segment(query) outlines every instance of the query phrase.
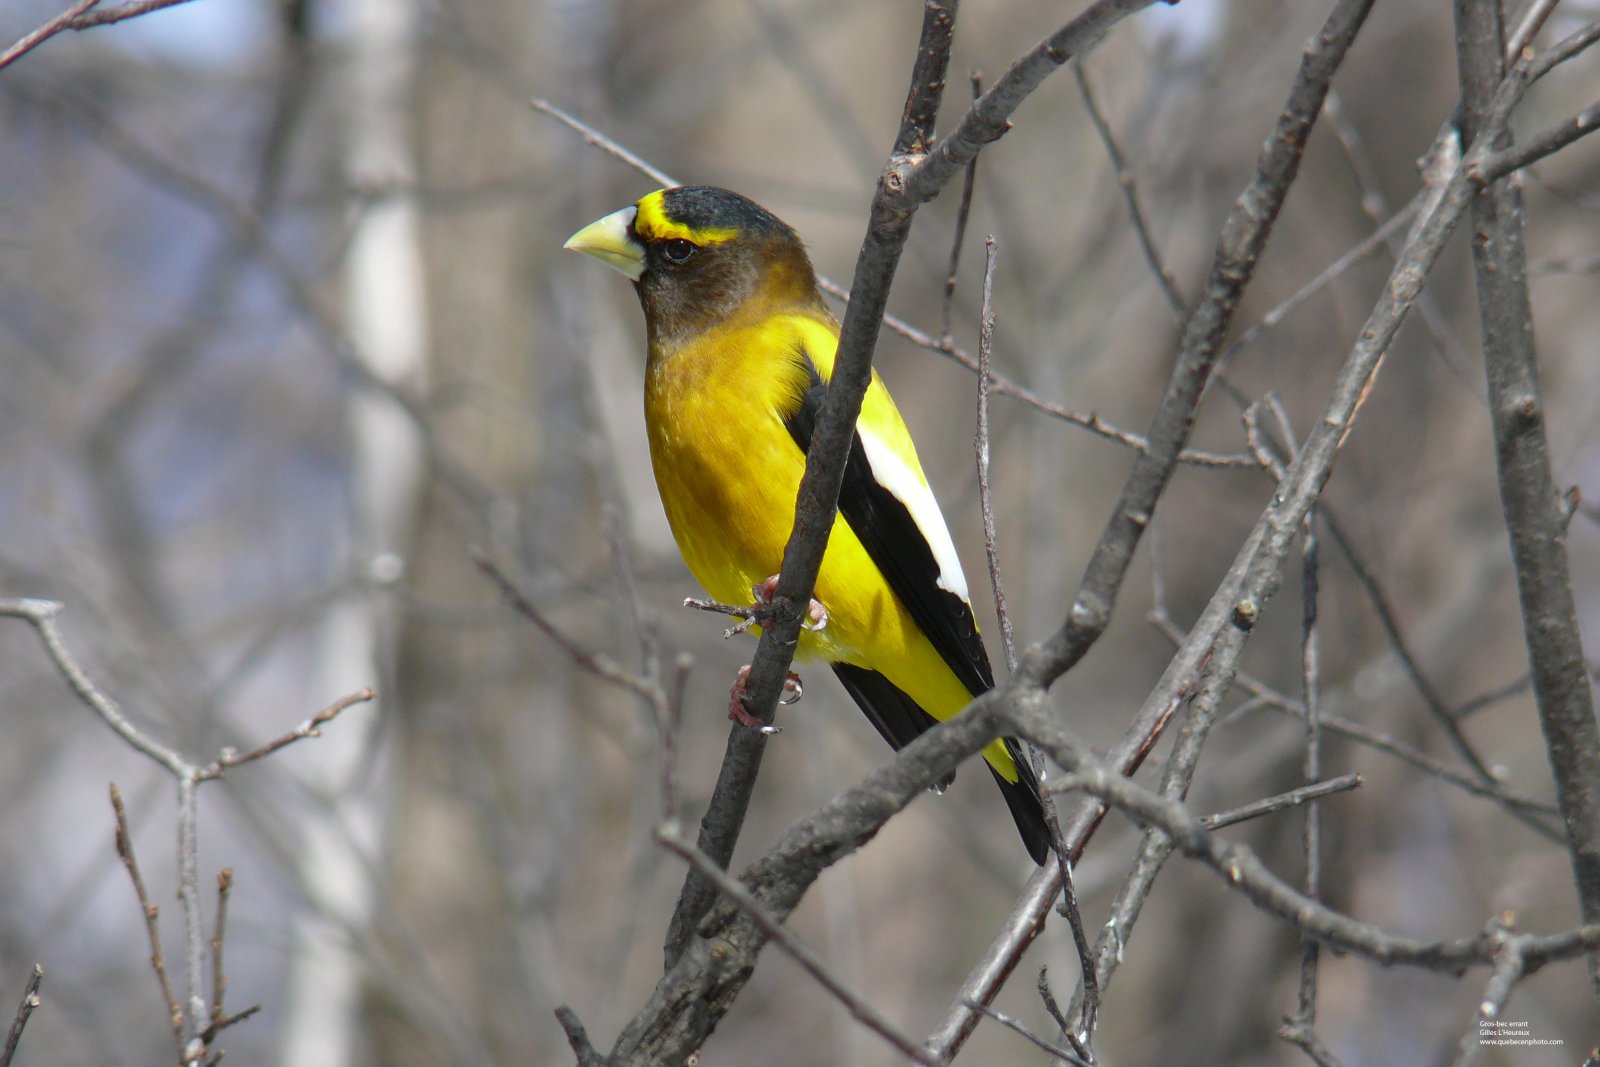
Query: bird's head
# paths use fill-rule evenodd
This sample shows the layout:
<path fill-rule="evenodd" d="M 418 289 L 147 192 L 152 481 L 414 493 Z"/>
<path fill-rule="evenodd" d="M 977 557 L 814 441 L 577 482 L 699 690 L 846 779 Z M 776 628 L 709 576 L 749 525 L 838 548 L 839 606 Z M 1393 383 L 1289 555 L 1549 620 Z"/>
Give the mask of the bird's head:
<path fill-rule="evenodd" d="M 801 241 L 790 227 L 750 199 L 722 188 L 686 185 L 652 192 L 634 204 L 601 218 L 573 235 L 563 247 L 595 257 L 633 280 L 643 306 L 652 346 L 672 347 L 679 339 L 699 334 L 743 314 L 754 314 L 791 306 L 822 307 L 813 270 Z"/>

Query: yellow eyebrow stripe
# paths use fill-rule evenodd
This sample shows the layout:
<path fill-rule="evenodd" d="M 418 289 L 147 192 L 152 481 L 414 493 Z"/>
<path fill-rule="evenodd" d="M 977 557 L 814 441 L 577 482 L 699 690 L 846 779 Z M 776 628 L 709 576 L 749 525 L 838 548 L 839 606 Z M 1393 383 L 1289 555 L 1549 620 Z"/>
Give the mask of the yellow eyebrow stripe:
<path fill-rule="evenodd" d="M 736 228 L 710 228 L 696 229 L 668 218 L 664 208 L 665 189 L 646 195 L 636 204 L 637 214 L 634 224 L 635 231 L 645 242 L 684 239 L 701 246 L 714 245 L 729 241 L 737 235 Z"/>

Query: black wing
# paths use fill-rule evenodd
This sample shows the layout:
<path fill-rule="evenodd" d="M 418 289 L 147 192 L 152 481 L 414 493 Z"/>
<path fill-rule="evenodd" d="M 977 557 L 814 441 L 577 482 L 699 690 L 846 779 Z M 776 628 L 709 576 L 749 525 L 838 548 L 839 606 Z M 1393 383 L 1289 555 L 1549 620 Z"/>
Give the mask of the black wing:
<path fill-rule="evenodd" d="M 870 669 L 842 662 L 831 665 L 840 681 L 874 726 L 894 750 L 898 751 L 937 723 L 933 717 L 883 675 Z M 937 784 L 940 791 L 954 780 L 953 772 Z"/>
<path fill-rule="evenodd" d="M 927 541 L 905 504 L 875 479 L 859 431 L 853 437 L 839 498 L 839 510 L 919 627 L 929 638 L 936 650 L 972 694 L 976 695 L 994 687 L 993 671 L 974 621 L 971 607 L 962 597 L 937 585 L 941 570 Z M 811 380 L 796 411 L 785 420 L 789 433 L 803 452 L 808 449 L 827 386 L 807 354 L 799 353 Z"/>
<path fill-rule="evenodd" d="M 993 672 L 968 603 L 956 594 L 937 585 L 941 570 L 927 541 L 905 504 L 876 480 L 858 432 L 853 437 L 839 497 L 839 510 L 915 621 L 960 680 L 974 696 L 994 687 Z M 898 751 L 938 721 L 878 671 L 845 663 L 833 663 L 835 674 L 881 735 Z M 1019 780 L 1010 783 L 989 765 L 1032 860 L 1039 865 L 1046 862 L 1051 844 L 1036 781 L 1026 757 L 1012 738 L 1004 742 L 1016 766 Z M 784 422 L 802 452 L 807 452 L 827 386 L 804 350 L 799 353 L 810 379 L 796 410 Z M 953 773 L 937 785 L 941 788 L 953 780 Z"/>
<path fill-rule="evenodd" d="M 936 720 L 879 672 L 849 664 L 836 662 L 832 667 L 842 684 L 875 727 L 896 751 L 936 724 Z M 1026 756 L 1014 740 L 1006 738 L 1004 742 L 1018 770 L 1019 780 L 1007 782 L 992 765 L 986 765 L 996 781 L 1030 856 L 1036 864 L 1045 864 L 1051 845 L 1051 837 L 1038 794 L 1038 786 Z M 935 785 L 940 792 L 955 779 L 954 771 Z"/>

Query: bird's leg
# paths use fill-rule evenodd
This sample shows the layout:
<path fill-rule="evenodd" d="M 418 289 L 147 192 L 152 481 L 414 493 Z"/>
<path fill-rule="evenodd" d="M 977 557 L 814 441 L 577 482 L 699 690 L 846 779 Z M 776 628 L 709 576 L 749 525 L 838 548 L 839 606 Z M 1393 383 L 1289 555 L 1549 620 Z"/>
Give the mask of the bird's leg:
<path fill-rule="evenodd" d="M 729 695 L 728 716 L 730 720 L 747 728 L 757 729 L 764 734 L 771 735 L 780 732 L 781 728 L 761 720 L 750 713 L 744 703 L 751 666 L 747 664 L 740 667 Z M 795 703 L 801 698 L 803 691 L 800 677 L 792 671 L 787 673 L 779 701 L 782 706 Z"/>
<path fill-rule="evenodd" d="M 771 607 L 780 576 L 775 574 L 751 588 L 757 618 L 763 609 Z M 801 623 L 804 629 L 814 632 L 824 629 L 829 621 L 829 614 L 827 609 L 818 599 L 812 598 L 809 603 L 805 620 Z"/>

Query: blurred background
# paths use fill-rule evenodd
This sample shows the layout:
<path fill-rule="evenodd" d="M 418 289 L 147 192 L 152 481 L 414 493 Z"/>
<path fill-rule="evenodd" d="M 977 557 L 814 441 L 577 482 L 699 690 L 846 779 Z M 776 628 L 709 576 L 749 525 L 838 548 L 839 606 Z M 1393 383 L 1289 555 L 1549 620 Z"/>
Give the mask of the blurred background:
<path fill-rule="evenodd" d="M 684 871 L 650 839 L 660 812 L 658 726 L 634 697 L 589 675 L 505 603 L 468 554 L 481 548 L 577 643 L 638 667 L 643 624 L 667 658 L 693 656 L 677 762 L 686 818 L 698 819 L 724 750 L 726 688 L 755 643 L 678 604 L 698 591 L 676 555 L 651 483 L 641 422 L 642 318 L 626 283 L 560 245 L 578 227 L 657 186 L 529 103 L 546 97 L 681 181 L 724 184 L 759 200 L 805 235 L 820 273 L 848 286 L 875 178 L 897 126 L 921 16 L 918 4 L 433 0 L 201 0 L 122 24 L 54 38 L 0 75 L 0 595 L 58 598 L 70 648 L 139 726 L 198 760 L 270 740 L 361 685 L 380 692 L 324 732 L 200 789 L 201 886 L 231 866 L 227 1008 L 263 1007 L 222 1037 L 231 1062 L 300 1064 L 571 1063 L 553 1008 L 570 1004 L 605 1049 L 660 977 L 662 938 Z M 1325 494 L 1358 564 L 1326 543 L 1320 600 L 1325 711 L 1470 777 L 1395 653 L 1361 575 L 1377 586 L 1421 669 L 1508 789 L 1550 800 L 1495 480 L 1465 225 L 1389 357 Z M 113 849 L 107 782 L 121 787 L 170 958 L 181 975 L 173 779 L 115 737 L 66 688 L 25 623 L 0 621 L 0 1004 L 42 963 L 47 981 L 18 1064 L 171 1063 L 174 1050 L 134 894 Z M 1142 433 L 1174 359 L 1179 319 L 1141 250 L 1114 167 L 1072 71 L 1061 71 L 1018 111 L 1013 130 L 981 156 L 953 303 L 943 302 L 960 188 L 921 211 L 890 302 L 894 315 L 974 353 L 985 234 L 997 241 L 995 370 L 1054 405 Z M 1189 301 L 1327 3 L 1186 0 L 1129 18 L 1084 65 L 1167 271 Z M 987 776 L 968 768 L 948 795 L 921 799 L 815 888 L 791 923 L 845 981 L 913 1036 L 936 1026 L 1031 870 Z M 1578 921 L 1567 855 L 1504 808 L 1366 742 L 1329 736 L 1325 772 L 1361 771 L 1366 786 L 1324 803 L 1326 899 L 1390 933 L 1465 937 L 1508 908 L 1523 929 L 1554 932 Z M 1353 51 L 1238 319 L 1237 336 L 1387 222 L 1420 188 L 1415 164 L 1457 103 L 1449 5 L 1378 4 Z M 1175 861 L 1157 885 L 1106 998 L 1097 1049 L 1111 1063 L 1305 1063 L 1273 1030 L 1294 1004 L 1299 941 L 1204 872 Z M 1097 745 L 1110 744 L 1159 676 L 1173 646 L 1147 616 L 1158 603 L 1178 628 L 1196 617 L 1273 488 L 1260 470 L 1184 466 L 1166 496 L 1106 639 L 1053 691 L 1062 714 Z M 1005 395 L 993 407 L 998 552 L 1020 641 L 1057 627 L 1130 463 L 1128 447 Z M 1536 325 L 1558 483 L 1600 500 L 1600 146 L 1586 140 L 1535 168 L 1525 183 Z M 1238 351 L 1207 399 L 1194 447 L 1241 453 L 1241 406 L 1273 393 L 1303 436 L 1392 263 L 1383 243 Z M 1483 982 L 1325 957 L 1318 1032 L 1344 1064 L 1441 1062 L 1469 1030 Z M 977 508 L 974 374 L 947 356 L 886 332 L 877 354 L 952 526 L 999 663 Z M 767 757 L 738 862 L 870 769 L 887 751 L 836 684 L 815 669 Z M 896 1056 L 778 953 L 769 951 L 699 1063 L 890 1064 Z M 1226 809 L 1299 784 L 1303 730 L 1293 716 L 1241 691 L 1189 798 L 1198 813 Z M 1061 6 L 999 0 L 962 10 L 942 131 L 971 95 L 1072 13 Z M 1507 1014 L 1565 1047 L 1489 1050 L 1488 1064 L 1575 1064 L 1600 1035 L 1581 966 L 1553 967 L 1522 985 Z M 1244 667 L 1263 684 L 1298 699 L 1300 607 L 1292 578 L 1258 625 Z M 1078 971 L 1059 924 L 1032 949 L 998 1007 L 1052 1033 L 1032 986 L 1045 964 L 1065 1004 Z M 1112 817 L 1084 857 L 1079 892 L 1092 938 L 1138 837 Z M 1529 95 L 1517 127 L 1531 133 L 1593 102 L 1599 78 L 1592 56 L 1562 67 Z M 1600 521 L 1584 504 L 1567 541 L 1585 629 L 1600 634 Z M 1289 812 L 1229 830 L 1298 882 L 1301 816 Z M 1014 1034 L 983 1024 L 964 1062 L 1046 1062 Z M 11 0 L 0 12 L 0 43 L 58 14 L 60 0 Z M 1540 38 L 1551 41 L 1600 16 L 1600 3 L 1568 0 Z"/>

